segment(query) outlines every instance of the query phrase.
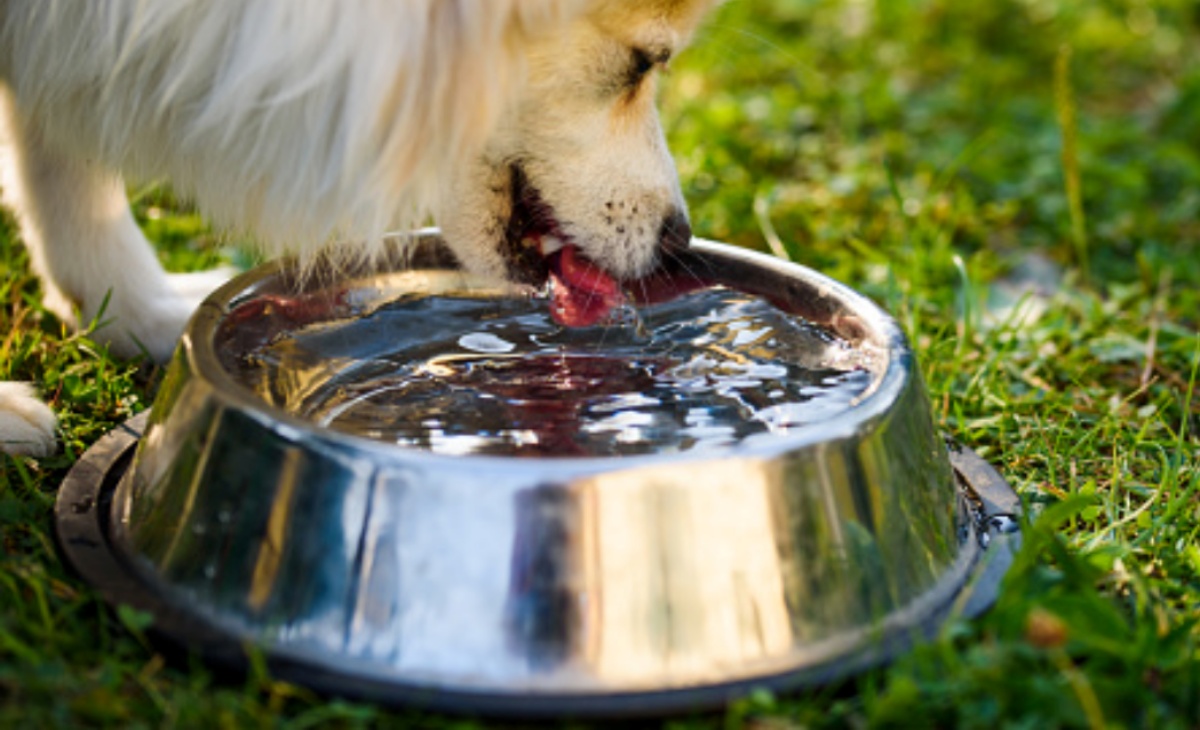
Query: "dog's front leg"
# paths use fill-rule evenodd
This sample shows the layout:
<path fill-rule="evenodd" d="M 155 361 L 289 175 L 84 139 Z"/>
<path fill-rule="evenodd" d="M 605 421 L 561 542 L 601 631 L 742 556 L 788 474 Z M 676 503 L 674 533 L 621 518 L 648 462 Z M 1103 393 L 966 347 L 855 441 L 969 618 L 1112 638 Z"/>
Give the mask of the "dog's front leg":
<path fill-rule="evenodd" d="M 91 161 L 61 151 L 41 137 L 36 121 L 24 119 L 10 96 L 0 89 L 0 142 L 4 147 L 0 163 L 0 178 L 5 202 L 13 209 L 34 268 L 44 284 L 46 307 L 70 325 L 87 325 L 99 316 L 101 325 L 94 338 L 109 345 L 114 354 L 128 358 L 145 352 L 159 362 L 169 359 L 183 327 L 199 299 L 226 274 L 168 276 L 132 216 L 121 177 Z M 76 322 L 73 308 L 78 307 L 82 322 Z"/>
<path fill-rule="evenodd" d="M 214 280 L 181 279 L 179 288 L 165 272 L 132 216 L 120 177 L 87 160 L 60 151 L 43 139 L 35 120 L 25 119 L 6 89 L 0 86 L 0 190 L 7 205 L 13 210 L 34 268 L 44 284 L 46 307 L 70 325 L 89 324 L 97 318 L 103 324 L 93 335 L 120 356 L 132 356 L 145 352 L 160 362 L 168 359 L 201 291 L 212 286 Z M 55 425 L 48 409 L 33 398 L 29 388 L 6 384 L 0 391 L 0 452 L 41 455 L 53 451 Z M 74 308 L 78 307 L 82 321 L 77 323 Z"/>

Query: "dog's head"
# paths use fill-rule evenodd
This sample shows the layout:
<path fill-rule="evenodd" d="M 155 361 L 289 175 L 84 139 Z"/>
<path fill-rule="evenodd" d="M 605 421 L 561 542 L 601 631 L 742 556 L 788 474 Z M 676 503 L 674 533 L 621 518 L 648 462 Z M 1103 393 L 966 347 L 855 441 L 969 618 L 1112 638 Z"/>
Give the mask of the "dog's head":
<path fill-rule="evenodd" d="M 580 13 L 552 30 L 529 38 L 524 52 L 528 77 L 479 158 L 467 163 L 455 174 L 448 203 L 438 216 L 447 240 L 468 269 L 537 285 L 551 276 L 556 278 L 555 315 L 566 324 L 587 324 L 602 318 L 620 298 L 621 283 L 644 275 L 690 241 L 691 230 L 673 163 L 666 146 L 654 101 L 658 76 L 686 42 L 712 0 L 590 0 Z"/>

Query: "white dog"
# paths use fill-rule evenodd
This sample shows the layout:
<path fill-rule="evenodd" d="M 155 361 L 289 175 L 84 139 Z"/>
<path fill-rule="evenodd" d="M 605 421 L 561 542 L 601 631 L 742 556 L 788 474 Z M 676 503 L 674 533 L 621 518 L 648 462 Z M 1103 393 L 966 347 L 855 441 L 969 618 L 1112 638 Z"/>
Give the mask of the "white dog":
<path fill-rule="evenodd" d="M 691 237 L 684 205 L 654 107 L 655 76 L 686 41 L 712 0 L 0 0 L 0 184 L 46 291 L 46 306 L 68 322 L 92 320 L 107 299 L 101 336 L 117 354 L 167 359 L 194 305 L 220 278 L 207 275 L 166 275 L 129 212 L 122 176 L 168 180 L 220 226 L 249 231 L 271 251 L 310 254 L 335 238 L 377 245 L 382 233 L 437 218 L 454 253 L 472 270 L 536 284 L 555 276 L 555 313 L 567 325 L 595 322 L 619 299 L 619 281 L 643 274 Z M 0 383 L 0 451 L 45 455 L 54 449 L 55 416 L 24 384 Z"/>

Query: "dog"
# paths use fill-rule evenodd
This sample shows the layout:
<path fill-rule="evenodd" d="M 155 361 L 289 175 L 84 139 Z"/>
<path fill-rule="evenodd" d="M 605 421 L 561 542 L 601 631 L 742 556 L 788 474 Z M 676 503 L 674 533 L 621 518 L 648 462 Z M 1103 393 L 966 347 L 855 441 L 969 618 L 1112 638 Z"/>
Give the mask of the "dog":
<path fill-rule="evenodd" d="M 0 195 L 11 210 L 45 291 L 45 307 L 69 324 L 88 323 L 103 310 L 103 326 L 94 335 L 118 355 L 168 359 L 193 308 L 226 274 L 167 275 L 129 212 L 124 179 L 168 180 L 220 228 L 250 233 L 269 254 L 294 253 L 306 260 L 335 241 L 356 241 L 363 256 L 380 250 L 383 233 L 437 221 L 450 248 L 468 271 L 537 286 L 554 278 L 553 314 L 561 323 L 575 326 L 599 321 L 620 299 L 621 282 L 644 275 L 691 240 L 687 211 L 655 108 L 655 79 L 689 40 L 712 0 L 0 0 Z M 55 417 L 26 383 L 0 383 L 0 451 L 43 456 L 55 450 Z"/>

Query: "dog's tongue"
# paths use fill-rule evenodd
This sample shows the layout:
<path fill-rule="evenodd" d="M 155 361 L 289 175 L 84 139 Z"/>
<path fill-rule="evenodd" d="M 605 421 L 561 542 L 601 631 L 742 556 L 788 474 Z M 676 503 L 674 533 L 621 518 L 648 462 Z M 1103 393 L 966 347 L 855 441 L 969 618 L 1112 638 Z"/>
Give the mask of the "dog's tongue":
<path fill-rule="evenodd" d="M 568 245 L 551 255 L 549 259 L 553 284 L 551 312 L 556 322 L 565 326 L 580 327 L 591 325 L 605 318 L 612 309 L 624 300 L 616 281 L 601 269 L 581 256 L 575 246 Z"/>

